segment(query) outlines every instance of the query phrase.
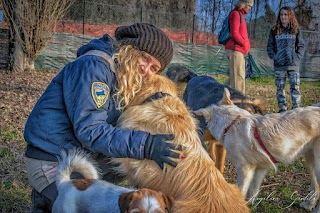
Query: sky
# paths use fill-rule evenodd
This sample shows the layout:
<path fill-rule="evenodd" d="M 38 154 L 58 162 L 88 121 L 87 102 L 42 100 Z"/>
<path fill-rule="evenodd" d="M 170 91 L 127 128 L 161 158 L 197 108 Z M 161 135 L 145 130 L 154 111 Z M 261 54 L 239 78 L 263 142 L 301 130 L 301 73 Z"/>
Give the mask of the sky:
<path fill-rule="evenodd" d="M 231 10 L 234 6 L 230 4 L 231 0 L 225 0 L 222 2 L 225 2 L 222 7 L 227 8 L 229 9 L 221 9 L 221 16 L 218 21 L 216 29 L 220 29 L 222 24 L 223 20 L 226 16 L 223 11 L 226 10 L 227 13 L 231 11 Z M 313 11 L 314 9 L 314 14 L 317 18 L 312 21 L 311 25 L 314 25 L 314 23 L 320 23 L 320 5 L 319 0 L 306 0 L 307 4 L 311 4 L 313 2 L 318 5 L 317 6 L 319 7 L 312 7 Z M 275 13 L 276 14 L 278 14 L 280 8 L 279 7 L 279 0 L 268 0 L 271 8 Z M 207 0 L 197 0 L 197 4 L 196 8 L 197 14 L 202 14 L 199 12 L 201 7 L 204 7 L 205 3 L 209 1 Z M 295 8 L 296 4 L 294 0 L 283 0 L 282 6 L 286 5 Z M 260 0 L 261 3 L 259 13 L 257 14 L 257 18 L 264 15 L 265 14 L 264 7 L 264 1 Z M 211 27 L 211 21 L 210 19 L 206 19 L 206 26 L 207 24 L 209 30 L 207 31 L 210 31 Z M 255 7 L 246 16 L 247 21 L 251 16 L 251 12 L 255 11 Z M 204 20 L 199 19 L 198 22 L 199 26 L 203 26 Z M 233 2 L 237 2 L 238 1 L 234 0 Z M 214 1 L 212 0 L 208 0 L 212 2 Z M 256 14 L 252 14 L 253 16 Z"/>
<path fill-rule="evenodd" d="M 4 11 L 0 10 L 0 25 L 3 19 L 3 12 Z"/>

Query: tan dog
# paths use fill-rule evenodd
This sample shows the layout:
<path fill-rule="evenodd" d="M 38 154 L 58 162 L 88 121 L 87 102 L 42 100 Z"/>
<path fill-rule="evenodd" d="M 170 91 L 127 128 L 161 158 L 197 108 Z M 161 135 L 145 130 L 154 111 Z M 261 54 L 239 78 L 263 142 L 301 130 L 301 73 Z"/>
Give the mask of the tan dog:
<path fill-rule="evenodd" d="M 275 163 L 280 162 L 286 164 L 290 164 L 300 156 L 304 157 L 311 176 L 311 196 L 299 205 L 309 210 L 316 208 L 313 212 L 320 213 L 320 207 L 318 202 L 320 190 L 319 188 L 320 180 L 320 108 L 313 106 L 291 110 L 280 114 L 278 113 L 268 114 L 264 116 L 256 114 L 252 115 L 246 111 L 234 105 L 230 99 L 229 92 L 226 90 L 222 101 L 224 105 L 219 106 L 213 105 L 195 112 L 196 114 L 203 115 L 208 123 L 208 128 L 215 138 L 223 143 L 228 153 L 228 157 L 237 169 L 237 182 L 243 193 L 249 200 L 258 194 L 260 186 L 269 169 L 273 167 L 276 168 Z"/>
<path fill-rule="evenodd" d="M 163 172 L 155 162 L 150 160 L 118 159 L 114 160 L 121 163 L 121 171 L 128 176 L 132 184 L 142 187 L 163 191 L 166 195 L 171 196 L 175 199 L 175 203 L 173 211 L 177 213 L 201 213 L 224 212 L 228 213 L 237 212 L 250 212 L 243 196 L 237 186 L 227 183 L 222 175 L 216 168 L 211 158 L 202 146 L 196 130 L 197 126 L 196 120 L 192 115 L 182 100 L 178 97 L 174 83 L 164 76 L 157 75 L 145 81 L 142 88 L 130 105 L 119 118 L 118 125 L 124 128 L 147 131 L 153 134 L 174 134 L 175 138 L 172 143 L 181 145 L 185 148 L 182 153 L 187 157 L 179 161 L 176 168 L 165 165 Z M 161 92 L 170 94 L 159 99 L 144 103 L 144 100 L 157 92 Z"/>
<path fill-rule="evenodd" d="M 157 192 L 149 189 L 142 189 L 140 190 L 118 186 L 102 180 L 98 180 L 99 176 L 98 172 L 95 167 L 95 163 L 89 159 L 89 156 L 82 151 L 77 149 L 76 149 L 69 152 L 68 154 L 64 152 L 62 154 L 62 158 L 59 163 L 59 169 L 57 177 L 58 196 L 53 206 L 53 213 L 75 213 L 79 212 L 96 213 L 131 213 L 136 212 L 143 213 L 147 212 L 158 213 L 170 213 L 174 202 L 172 198 L 167 196 L 161 192 Z M 83 175 L 86 179 L 70 179 L 72 172 L 78 172 Z"/>

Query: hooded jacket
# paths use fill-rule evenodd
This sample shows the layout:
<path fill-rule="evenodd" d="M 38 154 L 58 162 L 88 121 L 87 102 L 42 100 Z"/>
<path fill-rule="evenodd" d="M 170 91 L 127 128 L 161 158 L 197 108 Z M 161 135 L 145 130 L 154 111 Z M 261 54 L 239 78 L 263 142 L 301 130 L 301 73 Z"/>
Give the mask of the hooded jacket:
<path fill-rule="evenodd" d="M 102 38 L 93 40 L 87 44 L 79 48 L 77 52 L 78 59 L 66 65 L 50 83 L 34 107 L 28 118 L 24 132 L 24 137 L 28 144 L 26 152 L 27 157 L 43 160 L 55 160 L 49 156 L 59 157 L 61 149 L 71 149 L 77 147 L 82 147 L 94 152 L 99 152 L 109 157 L 122 158 L 126 157 L 140 159 L 144 159 L 144 144 L 149 133 L 141 131 L 135 131 L 123 129 L 115 127 L 117 121 L 121 113 L 116 108 L 116 104 L 112 97 L 115 92 L 116 77 L 109 64 L 106 60 L 99 56 L 93 55 L 81 56 L 91 50 L 99 50 L 111 55 L 115 50 L 113 39 L 106 34 Z"/>
<path fill-rule="evenodd" d="M 292 70 L 299 71 L 300 62 L 304 54 L 305 48 L 304 40 L 303 40 L 301 31 L 299 29 L 297 34 L 294 35 L 290 33 L 288 28 L 283 28 L 283 33 L 278 35 L 273 35 L 272 29 L 270 30 L 267 47 L 267 52 L 269 57 L 274 60 L 274 71 Z"/>
<path fill-rule="evenodd" d="M 229 50 L 233 50 L 241 52 L 247 55 L 250 49 L 250 42 L 248 36 L 247 27 L 246 22 L 244 17 L 246 13 L 242 8 L 241 10 L 237 11 L 235 10 L 231 11 L 229 18 L 230 34 L 231 37 L 225 45 L 225 49 Z"/>

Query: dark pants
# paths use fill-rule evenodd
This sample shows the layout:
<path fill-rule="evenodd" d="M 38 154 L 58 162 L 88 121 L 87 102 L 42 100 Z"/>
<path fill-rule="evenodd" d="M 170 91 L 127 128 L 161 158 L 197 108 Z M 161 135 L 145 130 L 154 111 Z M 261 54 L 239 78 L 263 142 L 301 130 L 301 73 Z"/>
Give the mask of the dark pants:
<path fill-rule="evenodd" d="M 58 194 L 57 188 L 55 183 L 53 183 L 48 186 L 40 193 L 34 189 L 32 189 L 32 213 L 51 213 L 51 210 L 54 202 Z"/>
<path fill-rule="evenodd" d="M 48 186 L 40 193 L 34 189 L 32 189 L 32 213 L 51 213 L 52 206 L 58 195 L 57 187 L 55 182 Z M 99 156 L 94 156 L 95 160 L 97 161 L 102 172 L 103 180 L 110 182 L 114 184 L 118 184 L 126 177 L 116 173 L 114 169 L 117 165 L 113 164 L 110 163 L 110 158 L 106 158 L 106 157 L 102 155 L 97 155 Z M 80 174 L 76 172 L 75 172 L 71 174 L 71 179 L 80 179 L 85 178 Z"/>

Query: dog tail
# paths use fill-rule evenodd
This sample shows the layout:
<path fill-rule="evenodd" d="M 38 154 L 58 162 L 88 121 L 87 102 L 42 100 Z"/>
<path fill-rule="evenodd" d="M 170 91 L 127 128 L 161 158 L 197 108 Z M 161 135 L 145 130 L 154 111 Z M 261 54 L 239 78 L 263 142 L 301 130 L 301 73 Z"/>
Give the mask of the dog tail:
<path fill-rule="evenodd" d="M 85 150 L 79 149 L 72 149 L 67 152 L 63 150 L 61 153 L 61 157 L 59 161 L 58 171 L 56 179 L 56 183 L 58 187 L 63 183 L 71 180 L 71 175 L 73 172 L 77 172 L 84 176 L 84 178 L 89 179 L 99 179 L 99 173 L 96 167 L 96 163 L 92 160 L 90 158 L 89 154 L 84 151 Z"/>

